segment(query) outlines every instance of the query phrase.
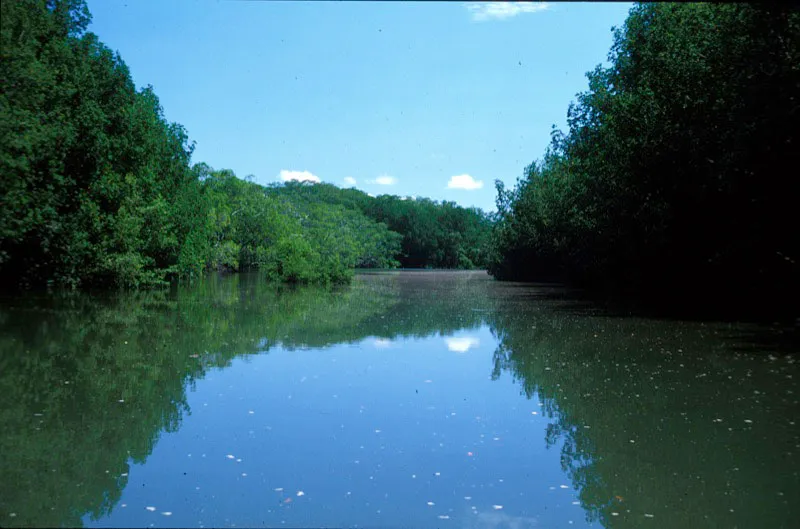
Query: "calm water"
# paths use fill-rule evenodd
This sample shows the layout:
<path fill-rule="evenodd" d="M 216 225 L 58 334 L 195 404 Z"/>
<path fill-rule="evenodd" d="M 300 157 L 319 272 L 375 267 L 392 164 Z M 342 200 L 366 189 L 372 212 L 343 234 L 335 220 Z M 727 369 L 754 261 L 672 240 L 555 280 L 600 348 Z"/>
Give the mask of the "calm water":
<path fill-rule="evenodd" d="M 209 527 L 213 526 L 518 528 L 601 527 L 796 527 L 798 523 L 798 369 L 793 356 L 773 351 L 748 338 L 759 329 L 723 324 L 650 320 L 605 316 L 557 298 L 558 290 L 541 286 L 497 283 L 478 272 L 396 272 L 360 274 L 352 286 L 336 291 L 277 289 L 246 275 L 210 279 L 198 286 L 160 293 L 5 298 L 0 306 L 0 526 Z"/>

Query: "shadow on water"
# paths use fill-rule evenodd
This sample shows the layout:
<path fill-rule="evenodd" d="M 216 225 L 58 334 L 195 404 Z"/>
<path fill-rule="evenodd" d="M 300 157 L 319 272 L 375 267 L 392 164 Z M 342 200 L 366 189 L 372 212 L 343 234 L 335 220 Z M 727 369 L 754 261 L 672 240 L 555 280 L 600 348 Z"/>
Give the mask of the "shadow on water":
<path fill-rule="evenodd" d="M 523 299 L 547 303 L 552 311 L 579 317 L 635 318 L 653 320 L 679 322 L 693 322 L 724 326 L 728 325 L 730 332 L 723 338 L 729 342 L 731 352 L 739 352 L 790 355 L 800 352 L 800 317 L 795 319 L 785 316 L 771 317 L 769 312 L 755 307 L 751 310 L 743 310 L 739 307 L 734 307 L 729 310 L 722 306 L 708 304 L 691 307 L 668 304 L 658 307 L 641 303 L 627 302 L 592 295 L 581 289 L 567 287 L 559 283 L 510 283 L 528 292 L 519 295 Z"/>
<path fill-rule="evenodd" d="M 80 526 L 82 519 L 101 520 L 116 510 L 132 464 L 145 462 L 162 432 L 176 431 L 189 411 L 186 392 L 212 369 L 229 366 L 236 357 L 267 353 L 275 346 L 291 349 L 357 342 L 368 337 L 395 339 L 449 334 L 486 325 L 498 341 L 488 373 L 496 379 L 509 372 L 525 398 L 541 400 L 549 420 L 545 444 L 561 448 L 561 465 L 577 491 L 587 519 L 606 527 L 641 527 L 652 515 L 660 527 L 789 527 L 799 513 L 791 501 L 800 491 L 796 454 L 800 439 L 795 420 L 798 409 L 795 358 L 768 344 L 769 329 L 730 323 L 654 319 L 611 311 L 580 299 L 578 292 L 550 284 L 495 283 L 483 272 L 452 273 L 419 271 L 360 274 L 352 287 L 342 289 L 280 288 L 264 284 L 255 276 L 211 277 L 200 284 L 167 292 L 146 292 L 111 295 L 46 295 L 4 299 L 0 311 L 0 427 L 0 518 L 5 526 Z M 480 524 L 512 523 L 496 513 Z"/>

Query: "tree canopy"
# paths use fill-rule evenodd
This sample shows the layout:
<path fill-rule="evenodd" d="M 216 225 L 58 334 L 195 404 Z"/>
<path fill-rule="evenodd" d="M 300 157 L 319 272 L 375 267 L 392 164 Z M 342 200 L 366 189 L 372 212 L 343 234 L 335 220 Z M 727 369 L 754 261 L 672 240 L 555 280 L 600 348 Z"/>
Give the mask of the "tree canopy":
<path fill-rule="evenodd" d="M 476 267 L 485 264 L 483 247 L 489 235 L 488 217 L 478 210 L 427 200 L 405 203 L 398 197 L 373 198 L 362 192 L 323 184 L 290 183 L 266 187 L 239 179 L 232 172 L 190 162 L 193 146 L 182 126 L 167 121 L 152 87 L 137 90 L 125 62 L 87 30 L 91 18 L 84 0 L 25 0 L 2 3 L 0 120 L 0 275 L 4 286 L 65 285 L 75 287 L 98 286 L 136 287 L 161 284 L 173 278 L 194 278 L 206 270 L 261 269 L 269 279 L 293 282 L 335 283 L 349 280 L 355 267 Z"/>
<path fill-rule="evenodd" d="M 774 4 L 642 3 L 633 7 L 623 27 L 615 30 L 608 68 L 600 66 L 588 74 L 589 86 L 568 109 L 568 132 L 553 131 L 551 144 L 543 158 L 529 165 L 513 190 L 498 184 L 499 221 L 493 236 L 491 272 L 500 279 L 560 278 L 599 290 L 688 305 L 701 298 L 744 307 L 760 300 L 782 309 L 797 303 L 799 242 L 790 212 L 797 197 L 795 182 L 785 171 L 798 165 L 798 88 L 800 84 L 800 16 L 795 9 Z"/>

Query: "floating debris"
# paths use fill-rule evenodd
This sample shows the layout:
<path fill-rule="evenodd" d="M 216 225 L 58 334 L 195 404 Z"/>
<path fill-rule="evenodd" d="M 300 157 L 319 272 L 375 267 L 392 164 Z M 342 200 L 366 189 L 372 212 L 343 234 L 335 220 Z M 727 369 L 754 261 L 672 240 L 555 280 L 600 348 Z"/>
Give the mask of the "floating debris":
<path fill-rule="evenodd" d="M 297 497 L 301 497 L 305 495 L 304 491 L 300 490 L 302 491 L 298 491 L 296 494 Z"/>
<path fill-rule="evenodd" d="M 465 496 L 464 499 L 469 501 L 470 500 L 473 498 L 470 496 Z"/>
<path fill-rule="evenodd" d="M 565 489 L 570 488 L 566 485 L 562 485 L 564 484 L 560 485 L 561 490 L 562 489 Z"/>
<path fill-rule="evenodd" d="M 501 505 L 494 505 L 492 506 L 494 510 L 499 510 L 503 509 L 503 506 Z"/>
<path fill-rule="evenodd" d="M 235 459 L 235 456 L 234 456 L 230 454 L 229 454 L 225 457 L 228 459 Z"/>
<path fill-rule="evenodd" d="M 165 516 L 171 516 L 172 514 L 172 512 L 170 511 L 167 511 L 160 513 Z"/>
<path fill-rule="evenodd" d="M 429 506 L 434 506 L 435 504 L 434 502 L 430 501 L 428 501 L 427 504 Z"/>
<path fill-rule="evenodd" d="M 534 415 L 538 415 L 538 412 L 534 411 L 532 411 L 531 414 Z"/>
<path fill-rule="evenodd" d="M 473 452 L 469 451 L 468 453 L 467 451 L 467 456 L 471 456 L 470 457 L 474 455 Z"/>
<path fill-rule="evenodd" d="M 746 419 L 744 421 L 745 423 L 752 424 L 753 422 L 752 420 Z"/>
<path fill-rule="evenodd" d="M 444 520 L 446 520 L 450 518 L 449 515 L 439 515 L 438 518 Z"/>
<path fill-rule="evenodd" d="M 439 472 L 435 472 L 434 475 L 438 477 L 442 474 Z"/>
<path fill-rule="evenodd" d="M 283 487 L 277 487 L 279 488 L 275 488 L 274 491 L 278 492 L 282 492 L 284 490 Z"/>
<path fill-rule="evenodd" d="M 242 475 L 241 473 L 242 477 L 247 477 L 247 473 L 242 473 Z"/>
<path fill-rule="evenodd" d="M 645 513 L 644 516 L 649 518 L 653 518 L 654 516 L 653 514 L 649 514 Z"/>
<path fill-rule="evenodd" d="M 611 515 L 613 516 L 617 516 L 620 514 L 617 512 L 612 512 Z"/>
<path fill-rule="evenodd" d="M 249 414 L 251 415 L 255 413 L 253 410 L 249 410 L 248 413 Z"/>
<path fill-rule="evenodd" d="M 156 508 L 151 506 L 147 506 L 146 509 L 147 510 L 151 512 L 153 512 L 157 509 Z"/>

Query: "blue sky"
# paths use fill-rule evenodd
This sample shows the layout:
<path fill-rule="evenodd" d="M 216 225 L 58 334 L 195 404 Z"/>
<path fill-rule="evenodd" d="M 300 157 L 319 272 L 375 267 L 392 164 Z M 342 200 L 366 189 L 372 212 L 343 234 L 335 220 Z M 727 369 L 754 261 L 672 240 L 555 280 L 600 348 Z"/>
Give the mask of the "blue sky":
<path fill-rule="evenodd" d="M 424 196 L 494 210 L 495 178 L 511 186 L 527 164 L 544 154 L 552 124 L 565 128 L 567 106 L 587 85 L 585 73 L 605 61 L 612 41 L 611 27 L 623 24 L 631 3 L 574 3 L 330 2 L 87 0 L 94 19 L 90 29 L 124 58 L 138 87 L 152 84 L 168 118 L 185 126 L 196 147 L 193 158 L 265 184 L 287 178 L 317 178 L 346 188 L 352 185 L 370 193 Z"/>

